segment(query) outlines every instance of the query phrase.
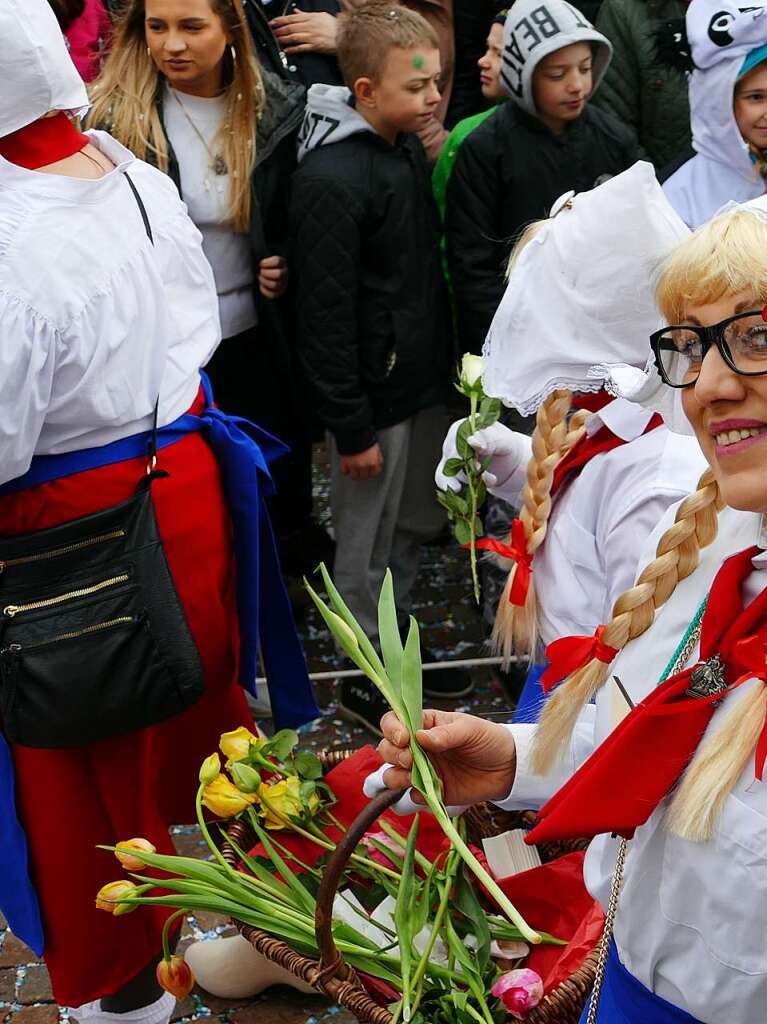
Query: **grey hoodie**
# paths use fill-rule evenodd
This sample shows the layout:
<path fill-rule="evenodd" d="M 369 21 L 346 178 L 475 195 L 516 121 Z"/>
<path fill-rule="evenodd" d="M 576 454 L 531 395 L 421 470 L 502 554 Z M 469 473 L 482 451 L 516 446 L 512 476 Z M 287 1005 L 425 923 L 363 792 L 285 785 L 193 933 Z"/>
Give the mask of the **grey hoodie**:
<path fill-rule="evenodd" d="M 356 110 L 351 104 L 352 94 L 347 87 L 321 84 L 314 84 L 308 91 L 305 113 L 298 137 L 298 158 L 299 162 L 313 149 L 338 142 L 360 132 L 370 132 L 375 134 L 374 129 Z"/>
<path fill-rule="evenodd" d="M 598 32 L 580 11 L 564 0 L 518 0 L 511 8 L 504 27 L 504 43 L 502 57 L 501 82 L 504 89 L 515 103 L 532 116 L 537 116 L 533 95 L 532 81 L 535 68 L 542 59 L 555 51 L 576 43 L 584 42 L 593 44 L 593 96 L 611 60 L 612 46 L 605 36 Z"/>

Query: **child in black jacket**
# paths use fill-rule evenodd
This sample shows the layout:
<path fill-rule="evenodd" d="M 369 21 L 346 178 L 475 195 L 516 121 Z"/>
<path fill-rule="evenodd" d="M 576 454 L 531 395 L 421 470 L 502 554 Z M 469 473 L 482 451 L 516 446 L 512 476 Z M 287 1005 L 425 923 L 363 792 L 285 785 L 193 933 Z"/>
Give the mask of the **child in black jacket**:
<path fill-rule="evenodd" d="M 612 116 L 586 105 L 609 64 L 612 48 L 607 39 L 595 30 L 580 12 L 564 0 L 517 0 L 505 21 L 502 84 L 512 101 L 502 105 L 465 140 L 457 156 L 447 191 L 445 228 L 451 280 L 455 292 L 460 347 L 465 351 L 479 353 L 504 289 L 504 271 L 513 238 L 528 222 L 548 216 L 552 203 L 567 190 L 585 191 L 632 165 L 638 157 L 634 133 Z"/>
<path fill-rule="evenodd" d="M 331 460 L 331 502 L 336 538 L 335 582 L 365 630 L 377 633 L 376 599 L 387 565 L 393 569 L 398 606 L 404 611 L 417 570 L 419 545 L 440 531 L 443 521 L 433 498 L 433 468 L 438 460 L 452 357 L 445 290 L 440 269 L 438 217 L 431 193 L 428 163 L 415 131 L 430 115 L 439 100 L 440 59 L 436 37 L 423 17 L 403 7 L 376 0 L 342 17 L 338 47 L 339 62 L 349 87 L 313 86 L 309 94 L 291 200 L 292 266 L 295 274 L 299 357 L 315 392 L 317 413 L 327 429 Z M 342 701 L 347 710 L 377 728 L 381 710 L 372 687 L 344 687 Z M 462 675 L 459 690 L 466 692 L 466 679 Z"/>

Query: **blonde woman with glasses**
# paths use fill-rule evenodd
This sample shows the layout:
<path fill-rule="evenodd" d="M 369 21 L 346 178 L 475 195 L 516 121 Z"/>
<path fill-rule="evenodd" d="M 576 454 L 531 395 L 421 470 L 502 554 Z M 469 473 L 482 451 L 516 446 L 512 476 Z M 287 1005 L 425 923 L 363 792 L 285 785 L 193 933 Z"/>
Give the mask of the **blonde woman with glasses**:
<path fill-rule="evenodd" d="M 613 658 L 587 657 L 554 692 L 538 725 L 502 727 L 470 716 L 427 711 L 418 739 L 440 770 L 448 804 L 491 799 L 508 808 L 541 807 L 530 841 L 569 836 L 595 836 L 585 861 L 585 884 L 609 913 L 601 955 L 606 972 L 582 1018 L 585 1024 L 764 1024 L 767 1001 L 767 947 L 763 939 L 767 899 L 767 623 L 767 477 L 764 472 L 767 413 L 767 202 L 760 198 L 726 210 L 668 252 L 659 243 L 654 264 L 638 260 L 633 280 L 641 291 L 660 264 L 654 295 L 666 326 L 651 332 L 646 371 L 619 364 L 608 368 L 612 388 L 662 415 L 672 431 L 694 436 L 709 465 L 694 493 L 668 512 L 655 531 L 635 585 L 618 599 L 601 635 Z M 384 722 L 385 785 L 395 789 L 410 783 L 410 757 L 402 725 L 391 714 Z M 641 216 L 634 191 L 626 190 L 623 206 L 603 209 L 605 220 Z M 592 237 L 591 259 L 610 260 L 599 233 Z"/>

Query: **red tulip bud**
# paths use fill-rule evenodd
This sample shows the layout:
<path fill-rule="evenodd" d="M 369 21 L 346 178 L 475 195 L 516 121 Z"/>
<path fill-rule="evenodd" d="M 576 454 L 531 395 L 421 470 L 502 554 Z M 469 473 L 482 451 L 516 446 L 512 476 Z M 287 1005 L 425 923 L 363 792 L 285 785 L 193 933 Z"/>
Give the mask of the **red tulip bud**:
<path fill-rule="evenodd" d="M 177 1000 L 182 1000 L 188 995 L 195 985 L 195 980 L 191 970 L 183 958 L 173 954 L 168 961 L 164 959 L 159 962 L 156 971 L 157 981 L 164 990 L 175 996 Z"/>

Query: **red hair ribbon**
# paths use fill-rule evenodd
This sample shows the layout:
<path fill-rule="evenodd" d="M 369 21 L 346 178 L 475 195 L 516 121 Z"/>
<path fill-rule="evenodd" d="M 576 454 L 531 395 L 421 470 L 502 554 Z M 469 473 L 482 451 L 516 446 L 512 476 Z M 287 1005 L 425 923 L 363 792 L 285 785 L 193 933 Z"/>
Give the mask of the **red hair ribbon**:
<path fill-rule="evenodd" d="M 532 563 L 533 555 L 527 551 L 527 542 L 524 525 L 520 519 L 516 517 L 511 524 L 511 544 L 507 544 L 492 538 L 481 538 L 476 543 L 476 547 L 483 550 L 488 550 L 516 562 L 516 571 L 512 585 L 509 600 L 513 605 L 521 607 L 525 605 L 532 577 Z"/>
<path fill-rule="evenodd" d="M 733 689 L 754 678 L 758 679 L 767 685 L 767 659 L 764 642 L 757 636 L 752 636 L 738 642 L 733 648 L 732 659 L 738 669 L 744 669 L 743 674 L 731 685 Z M 765 764 L 767 760 L 767 719 L 757 742 L 755 757 L 755 776 L 758 781 L 763 781 Z"/>
<path fill-rule="evenodd" d="M 546 649 L 546 655 L 550 665 L 539 679 L 546 694 L 556 685 L 595 658 L 606 664 L 610 664 L 620 651 L 602 642 L 602 636 L 605 626 L 600 624 L 592 636 L 571 636 L 562 638 L 551 643 Z"/>

